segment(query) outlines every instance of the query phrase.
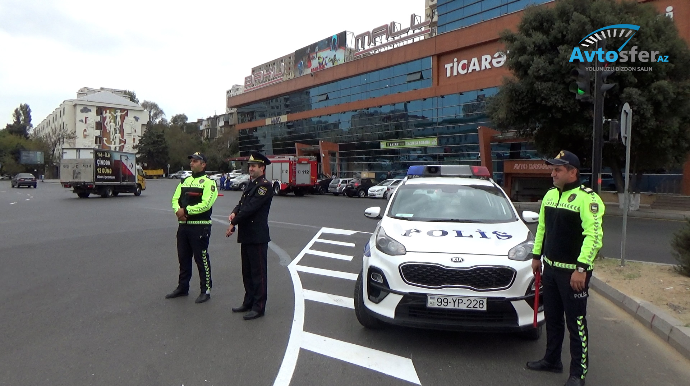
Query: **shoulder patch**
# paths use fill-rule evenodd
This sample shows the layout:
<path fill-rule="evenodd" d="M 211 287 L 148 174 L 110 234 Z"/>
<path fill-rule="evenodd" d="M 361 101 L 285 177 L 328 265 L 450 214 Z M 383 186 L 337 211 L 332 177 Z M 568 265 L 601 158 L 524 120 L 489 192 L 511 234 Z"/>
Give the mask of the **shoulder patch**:
<path fill-rule="evenodd" d="M 267 192 L 267 188 L 263 186 L 262 186 L 257 189 L 257 194 L 262 196 L 266 194 Z"/>
<path fill-rule="evenodd" d="M 573 194 L 572 194 L 568 197 L 567 201 L 570 202 L 574 201 L 577 196 L 574 192 Z"/>
<path fill-rule="evenodd" d="M 592 193 L 594 192 L 591 188 L 587 187 L 586 188 L 583 184 L 580 188 L 582 190 L 586 192 L 587 193 Z"/>
<path fill-rule="evenodd" d="M 594 214 L 597 214 L 599 210 L 599 206 L 598 203 L 591 203 L 589 207 L 590 211 Z"/>
<path fill-rule="evenodd" d="M 205 180 L 203 178 L 198 181 L 200 182 L 198 183 L 203 184 Z"/>
<path fill-rule="evenodd" d="M 216 189 L 215 185 L 212 185 L 211 187 L 211 191 L 214 192 L 216 191 Z"/>

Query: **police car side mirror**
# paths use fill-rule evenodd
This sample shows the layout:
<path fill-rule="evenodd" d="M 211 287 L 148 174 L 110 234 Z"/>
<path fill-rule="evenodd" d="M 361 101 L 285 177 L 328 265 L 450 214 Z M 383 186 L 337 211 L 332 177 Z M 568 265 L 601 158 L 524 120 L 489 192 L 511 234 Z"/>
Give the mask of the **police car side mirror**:
<path fill-rule="evenodd" d="M 379 207 L 369 207 L 371 208 L 367 208 L 364 212 L 365 217 L 371 218 L 373 219 L 377 219 L 381 218 L 381 208 Z"/>
<path fill-rule="evenodd" d="M 523 211 L 522 213 L 522 217 L 525 223 L 534 223 L 538 222 L 539 218 L 539 214 L 535 212 L 531 211 Z"/>

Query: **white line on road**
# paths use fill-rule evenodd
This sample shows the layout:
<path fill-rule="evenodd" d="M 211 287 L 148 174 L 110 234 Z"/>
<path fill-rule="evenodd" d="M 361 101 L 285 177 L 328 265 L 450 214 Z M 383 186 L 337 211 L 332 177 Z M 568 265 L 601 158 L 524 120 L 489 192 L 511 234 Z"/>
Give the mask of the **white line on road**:
<path fill-rule="evenodd" d="M 295 268 L 297 271 L 319 275 L 356 281 L 357 277 L 357 274 L 354 274 L 345 272 L 329 270 L 311 267 L 305 266 L 296 266 Z"/>
<path fill-rule="evenodd" d="M 353 256 L 344 255 L 340 254 L 325 252 L 324 251 L 312 250 L 311 249 L 306 251 L 307 254 L 316 255 L 318 256 L 332 258 L 342 260 L 350 261 L 352 260 Z"/>
<path fill-rule="evenodd" d="M 354 309 L 354 299 L 349 297 L 345 297 L 321 292 L 313 291 L 305 289 L 303 292 L 304 299 L 322 303 L 332 305 L 353 309 Z"/>
<path fill-rule="evenodd" d="M 366 368 L 419 385 L 421 384 L 411 359 L 402 357 L 377 350 L 317 335 L 307 332 L 303 332 L 302 340 L 303 338 L 302 348 L 323 355 L 360 366 Z"/>
<path fill-rule="evenodd" d="M 329 244 L 338 245 L 340 246 L 355 247 L 355 244 L 353 243 L 336 241 L 332 240 L 323 239 L 319 239 L 315 241 L 317 242 Z"/>

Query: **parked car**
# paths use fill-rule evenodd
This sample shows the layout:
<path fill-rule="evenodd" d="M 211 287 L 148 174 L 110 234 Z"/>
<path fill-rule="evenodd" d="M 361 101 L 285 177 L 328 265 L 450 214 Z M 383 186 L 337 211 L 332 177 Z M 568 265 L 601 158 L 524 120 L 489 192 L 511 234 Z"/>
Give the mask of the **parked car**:
<path fill-rule="evenodd" d="M 12 177 L 8 174 L 2 174 L 4 175 L 0 175 L 0 180 L 10 180 L 11 178 Z"/>
<path fill-rule="evenodd" d="M 243 174 L 242 170 L 241 169 L 232 170 L 232 171 L 226 175 L 230 177 L 230 178 L 234 178 L 239 176 Z"/>
<path fill-rule="evenodd" d="M 24 186 L 29 187 L 37 188 L 37 183 L 36 179 L 32 174 L 28 173 L 17 173 L 11 180 L 11 186 L 12 188 Z"/>
<path fill-rule="evenodd" d="M 192 175 L 191 171 L 186 171 L 183 170 L 170 174 L 169 178 L 174 179 L 183 179 L 188 177 Z"/>
<path fill-rule="evenodd" d="M 316 183 L 313 188 L 313 193 L 316 194 L 324 194 L 328 192 L 330 183 L 332 182 L 333 178 L 327 176 L 323 174 L 318 174 Z"/>
<path fill-rule="evenodd" d="M 250 180 L 250 175 L 248 174 L 244 174 L 234 178 L 231 180 L 229 189 L 232 190 L 242 190 L 246 187 Z"/>
<path fill-rule="evenodd" d="M 337 196 L 343 193 L 343 191 L 346 186 L 352 179 L 350 178 L 334 178 L 331 182 L 328 187 L 328 192 L 333 194 Z"/>
<path fill-rule="evenodd" d="M 368 189 L 367 196 L 371 198 L 380 198 L 387 199 L 395 188 L 403 179 L 387 179 L 377 185 L 373 186 Z"/>
<path fill-rule="evenodd" d="M 353 197 L 355 196 L 362 197 L 366 197 L 369 188 L 379 183 L 373 178 L 362 178 L 360 179 L 354 179 L 348 183 L 343 192 L 345 194 L 349 197 Z"/>

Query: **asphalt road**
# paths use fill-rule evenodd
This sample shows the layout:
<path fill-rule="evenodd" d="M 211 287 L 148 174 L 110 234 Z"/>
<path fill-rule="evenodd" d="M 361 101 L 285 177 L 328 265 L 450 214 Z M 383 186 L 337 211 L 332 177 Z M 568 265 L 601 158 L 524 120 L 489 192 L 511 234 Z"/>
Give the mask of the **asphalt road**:
<path fill-rule="evenodd" d="M 175 287 L 178 273 L 175 245 L 176 222 L 169 203 L 176 181 L 149 181 L 149 187 L 139 198 L 127 193 L 115 198 L 80 199 L 57 184 L 39 183 L 38 189 L 11 189 L 8 181 L 0 181 L 0 266 L 3 272 L 0 288 L 0 385 L 356 385 L 361 384 L 404 385 L 415 376 L 421 385 L 562 385 L 566 375 L 533 373 L 523 369 L 525 361 L 539 358 L 544 353 L 545 337 L 534 343 L 513 335 L 437 332 L 393 327 L 374 332 L 360 327 L 350 306 L 354 284 L 352 277 L 361 268 L 361 251 L 376 223 L 362 215 L 364 209 L 385 201 L 327 196 L 275 197 L 271 213 L 271 248 L 269 252 L 269 295 L 266 317 L 247 322 L 229 309 L 240 304 L 243 295 L 238 243 L 224 237 L 227 216 L 239 198 L 239 192 L 224 192 L 214 207 L 214 226 L 209 249 L 214 286 L 210 302 L 194 305 L 195 291 L 186 298 L 167 300 L 163 296 Z M 685 385 L 690 377 L 690 363 L 639 323 L 599 295 L 593 294 L 589 302 L 590 362 L 588 385 Z M 639 237 L 668 231 L 661 226 L 640 222 Z M 652 237 L 635 242 L 661 245 Z M 196 272 L 191 282 L 192 290 L 199 287 Z M 286 267 L 300 257 L 299 264 Z"/>

